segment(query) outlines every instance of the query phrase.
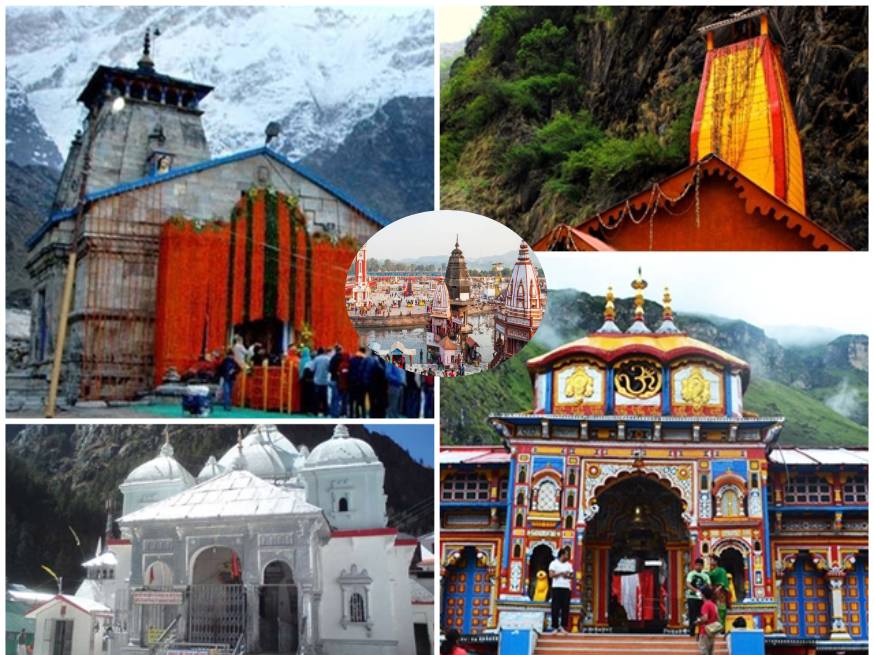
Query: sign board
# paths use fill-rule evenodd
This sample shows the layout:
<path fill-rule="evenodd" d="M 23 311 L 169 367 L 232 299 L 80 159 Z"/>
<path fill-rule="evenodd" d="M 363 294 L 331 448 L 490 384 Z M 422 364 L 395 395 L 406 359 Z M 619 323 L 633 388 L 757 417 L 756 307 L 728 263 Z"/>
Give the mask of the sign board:
<path fill-rule="evenodd" d="M 180 591 L 134 591 L 132 594 L 132 603 L 139 605 L 181 605 L 183 601 L 183 593 Z"/>
<path fill-rule="evenodd" d="M 502 631 L 509 630 L 541 630 L 543 626 L 546 610 L 541 611 L 502 611 L 499 616 L 499 627 Z"/>

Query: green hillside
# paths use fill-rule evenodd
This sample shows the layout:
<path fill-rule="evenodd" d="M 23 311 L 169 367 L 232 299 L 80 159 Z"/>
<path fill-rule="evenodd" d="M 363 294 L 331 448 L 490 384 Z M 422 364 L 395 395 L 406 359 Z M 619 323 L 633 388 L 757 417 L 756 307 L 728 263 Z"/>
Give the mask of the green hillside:
<path fill-rule="evenodd" d="M 807 394 L 777 382 L 761 378 L 753 378 L 744 398 L 744 407 L 763 416 L 783 415 L 787 420 L 779 442 L 786 445 L 823 446 L 868 446 L 868 432 L 864 427 L 839 414 L 821 402 Z"/>
<path fill-rule="evenodd" d="M 548 349 L 533 341 L 522 350 L 520 354 L 488 372 L 464 377 L 441 379 L 440 392 L 441 440 L 445 443 L 467 444 L 492 443 L 498 440 L 497 434 L 487 422 L 488 415 L 495 413 L 509 413 L 530 411 L 533 403 L 532 389 L 525 362 Z"/>

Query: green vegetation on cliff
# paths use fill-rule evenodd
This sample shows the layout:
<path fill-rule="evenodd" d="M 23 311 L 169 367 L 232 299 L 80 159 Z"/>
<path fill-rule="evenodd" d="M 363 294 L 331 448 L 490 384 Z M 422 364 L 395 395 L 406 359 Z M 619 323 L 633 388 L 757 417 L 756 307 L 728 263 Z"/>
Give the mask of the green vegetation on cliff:
<path fill-rule="evenodd" d="M 454 61 L 441 92 L 441 206 L 476 212 L 500 220 L 533 242 L 558 222 L 576 222 L 683 167 L 688 161 L 689 132 L 706 50 L 696 28 L 726 17 L 726 9 L 699 7 L 494 7 L 489 8 L 466 44 L 464 55 Z M 867 8 L 781 7 L 772 10 L 773 19 L 785 39 L 783 56 L 804 147 L 809 216 L 859 249 L 867 247 Z"/>

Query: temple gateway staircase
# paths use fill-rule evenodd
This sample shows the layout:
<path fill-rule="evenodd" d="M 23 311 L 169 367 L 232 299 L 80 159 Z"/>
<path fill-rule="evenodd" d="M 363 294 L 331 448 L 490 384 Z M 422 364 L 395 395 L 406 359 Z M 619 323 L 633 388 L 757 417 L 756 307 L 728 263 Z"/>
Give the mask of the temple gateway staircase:
<path fill-rule="evenodd" d="M 606 634 L 572 633 L 570 634 L 544 634 L 539 637 L 534 653 L 540 655 L 699 655 L 696 640 L 686 635 L 636 634 Z M 729 655 L 728 647 L 724 637 L 718 637 L 712 655 Z"/>

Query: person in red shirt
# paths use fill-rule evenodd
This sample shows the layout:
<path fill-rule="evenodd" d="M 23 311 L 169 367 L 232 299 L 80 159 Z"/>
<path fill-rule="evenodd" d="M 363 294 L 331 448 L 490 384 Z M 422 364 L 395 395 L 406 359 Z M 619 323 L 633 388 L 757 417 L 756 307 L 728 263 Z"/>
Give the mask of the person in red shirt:
<path fill-rule="evenodd" d="M 712 635 L 708 634 L 706 627 L 715 622 L 719 622 L 719 614 L 717 606 L 714 601 L 715 595 L 714 590 L 708 586 L 702 589 L 701 593 L 704 599 L 697 622 L 699 626 L 698 641 L 698 647 L 700 655 L 712 655 L 716 638 L 718 633 Z"/>
<path fill-rule="evenodd" d="M 456 644 L 461 636 L 458 631 L 454 629 L 447 631 L 444 640 L 440 648 L 441 655 L 467 655 L 467 651 Z"/>

